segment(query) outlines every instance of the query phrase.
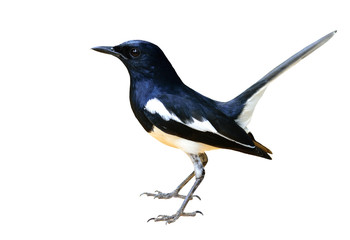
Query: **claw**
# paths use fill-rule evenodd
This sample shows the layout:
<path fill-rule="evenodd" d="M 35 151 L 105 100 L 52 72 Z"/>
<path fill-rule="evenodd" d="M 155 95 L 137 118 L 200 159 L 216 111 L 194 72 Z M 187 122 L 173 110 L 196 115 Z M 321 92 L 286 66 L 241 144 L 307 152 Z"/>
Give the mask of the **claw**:
<path fill-rule="evenodd" d="M 196 211 L 196 213 L 201 214 L 203 216 L 205 215 L 200 211 Z"/>
<path fill-rule="evenodd" d="M 201 201 L 201 198 L 197 195 L 193 195 L 191 199 L 193 199 L 195 197 Z"/>

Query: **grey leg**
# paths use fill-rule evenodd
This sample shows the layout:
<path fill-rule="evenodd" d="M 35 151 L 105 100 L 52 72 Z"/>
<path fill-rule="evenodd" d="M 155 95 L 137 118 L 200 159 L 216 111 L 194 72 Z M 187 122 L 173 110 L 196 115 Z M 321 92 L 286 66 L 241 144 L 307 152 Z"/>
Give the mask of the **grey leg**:
<path fill-rule="evenodd" d="M 157 193 L 151 193 L 145 192 L 140 195 L 140 196 L 144 195 L 149 196 L 151 196 L 155 198 L 161 199 L 180 198 L 184 199 L 187 197 L 179 194 L 179 191 L 194 177 L 195 173 L 194 170 L 175 190 L 169 193 L 161 193 L 163 192 L 156 190 L 155 192 Z M 198 155 L 203 165 L 203 167 L 205 167 L 208 161 L 208 158 L 206 154 L 204 153 L 203 153 L 198 154 Z M 199 196 L 195 195 L 194 195 L 189 199 L 192 200 L 194 196 L 200 200 L 201 200 Z"/>
<path fill-rule="evenodd" d="M 164 221 L 167 223 L 172 223 L 176 221 L 180 216 L 194 216 L 198 213 L 203 214 L 199 211 L 192 212 L 188 213 L 185 213 L 184 210 L 187 205 L 189 201 L 193 196 L 193 194 L 204 178 L 205 172 L 203 164 L 202 165 L 203 160 L 201 160 L 205 157 L 207 163 L 207 157 L 204 153 L 202 154 L 188 154 L 192 161 L 194 165 L 194 170 L 195 168 L 194 174 L 196 178 L 196 180 L 194 184 L 189 192 L 186 197 L 178 211 L 175 214 L 171 215 L 159 215 L 158 217 L 149 219 L 148 221 L 153 220 L 156 222 L 160 221 Z"/>

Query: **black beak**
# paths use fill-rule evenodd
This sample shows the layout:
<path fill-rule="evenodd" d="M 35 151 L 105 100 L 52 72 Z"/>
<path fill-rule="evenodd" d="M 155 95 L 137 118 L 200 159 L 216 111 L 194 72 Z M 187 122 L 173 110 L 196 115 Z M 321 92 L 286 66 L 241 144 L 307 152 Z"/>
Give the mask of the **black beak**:
<path fill-rule="evenodd" d="M 91 49 L 102 53 L 109 54 L 115 56 L 119 58 L 125 58 L 122 54 L 116 51 L 115 51 L 114 47 L 106 46 L 97 46 L 99 47 L 95 47 Z"/>

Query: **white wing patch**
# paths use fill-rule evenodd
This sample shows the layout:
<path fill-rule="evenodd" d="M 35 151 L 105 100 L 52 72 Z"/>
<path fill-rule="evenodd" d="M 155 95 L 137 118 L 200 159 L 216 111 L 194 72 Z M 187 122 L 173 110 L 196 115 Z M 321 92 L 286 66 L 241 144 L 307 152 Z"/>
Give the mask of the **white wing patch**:
<path fill-rule="evenodd" d="M 206 132 L 218 133 L 217 131 L 208 120 L 204 119 L 204 121 L 200 121 L 194 118 L 192 118 L 192 121 L 186 121 L 185 124 L 186 125 L 189 127 L 190 127 L 199 131 Z"/>
<path fill-rule="evenodd" d="M 247 126 L 248 125 L 250 121 L 256 105 L 259 100 L 262 96 L 268 85 L 267 83 L 265 86 L 260 89 L 246 101 L 245 105 L 242 111 L 236 120 L 235 119 L 236 122 L 239 126 L 247 131 L 248 131 Z"/>
<path fill-rule="evenodd" d="M 169 112 L 165 107 L 162 102 L 155 98 L 153 98 L 147 102 L 145 106 L 145 110 L 149 111 L 150 113 L 154 114 L 156 113 L 160 115 L 163 120 L 168 121 L 171 119 L 177 121 L 177 122 L 181 122 L 181 121 L 176 115 Z"/>
<path fill-rule="evenodd" d="M 229 138 L 217 132 L 215 128 L 208 120 L 203 118 L 202 121 L 192 118 L 191 120 L 183 122 L 174 114 L 169 112 L 161 101 L 156 98 L 154 98 L 149 100 L 146 104 L 144 109 L 153 114 L 157 113 L 162 119 L 166 121 L 173 120 L 193 129 L 203 132 L 210 132 L 218 135 L 228 140 L 249 148 L 255 148 L 255 146 L 253 145 L 244 144 Z"/>

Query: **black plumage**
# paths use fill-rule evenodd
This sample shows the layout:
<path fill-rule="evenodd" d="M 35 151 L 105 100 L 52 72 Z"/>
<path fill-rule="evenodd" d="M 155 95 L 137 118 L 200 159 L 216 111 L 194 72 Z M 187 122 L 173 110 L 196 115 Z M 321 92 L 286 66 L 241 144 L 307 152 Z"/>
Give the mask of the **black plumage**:
<path fill-rule="evenodd" d="M 170 146 L 178 148 L 186 152 L 193 162 L 195 171 L 190 174 L 173 192 L 167 194 L 163 193 L 145 193 L 146 195 L 161 198 L 181 197 L 185 199 L 179 210 L 174 215 L 168 216 L 162 215 L 151 219 L 157 221 L 165 221 L 169 223 L 176 221 L 180 216 L 194 216 L 200 212 L 185 213 L 184 210 L 189 200 L 193 198 L 193 193 L 204 178 L 204 168 L 208 159 L 204 151 L 221 148 L 234 150 L 268 159 L 272 158 L 268 155 L 272 153 L 268 148 L 257 142 L 247 127 L 255 107 L 268 84 L 279 75 L 328 41 L 336 32 L 332 32 L 306 47 L 275 68 L 261 79 L 235 98 L 227 102 L 220 102 L 209 98 L 193 90 L 183 83 L 161 49 L 154 44 L 140 40 L 129 41 L 113 47 L 95 47 L 94 50 L 116 56 L 124 63 L 130 75 L 130 101 L 132 109 L 136 117 L 145 130 L 160 141 Z M 195 175 L 196 181 L 186 197 L 178 194 L 181 189 Z"/>

